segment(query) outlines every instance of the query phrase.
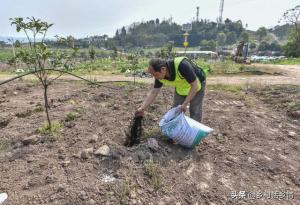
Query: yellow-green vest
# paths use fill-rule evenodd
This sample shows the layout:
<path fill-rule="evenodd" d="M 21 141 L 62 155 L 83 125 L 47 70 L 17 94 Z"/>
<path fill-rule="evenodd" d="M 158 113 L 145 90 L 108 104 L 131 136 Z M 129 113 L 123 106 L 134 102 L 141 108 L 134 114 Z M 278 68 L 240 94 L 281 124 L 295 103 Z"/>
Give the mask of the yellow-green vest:
<path fill-rule="evenodd" d="M 174 81 L 170 81 L 165 79 L 159 80 L 159 81 L 165 85 L 168 85 L 173 86 L 176 88 L 176 92 L 180 95 L 185 96 L 187 96 L 191 88 L 190 82 L 189 84 L 184 77 L 183 78 L 179 71 L 179 65 L 185 57 L 177 57 L 174 59 L 175 75 L 175 79 Z M 198 77 L 196 77 L 196 78 L 198 85 L 198 91 L 200 91 L 201 87 L 201 83 Z"/>

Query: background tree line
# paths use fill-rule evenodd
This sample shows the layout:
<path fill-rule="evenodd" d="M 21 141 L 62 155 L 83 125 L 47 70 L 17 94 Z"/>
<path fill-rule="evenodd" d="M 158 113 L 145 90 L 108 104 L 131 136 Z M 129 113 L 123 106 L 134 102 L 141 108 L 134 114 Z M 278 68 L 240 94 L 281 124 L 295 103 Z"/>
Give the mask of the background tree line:
<path fill-rule="evenodd" d="M 251 51 L 275 51 L 287 56 L 300 57 L 300 29 L 299 27 L 300 5 L 286 11 L 280 20 L 280 24 L 282 21 L 286 24 L 276 26 L 270 29 L 263 27 L 258 28 L 255 32 L 247 29 L 247 24 L 244 25 L 241 20 L 233 21 L 227 18 L 224 22 L 220 24 L 206 19 L 192 22 L 192 29 L 189 33 L 188 39 L 190 47 L 199 47 L 200 50 L 210 50 L 215 51 L 217 47 L 227 49 L 233 49 L 234 45 L 241 41 L 249 43 Z M 76 39 L 71 36 L 67 37 L 71 40 L 80 48 L 88 48 L 90 51 L 90 56 L 94 54 L 94 48 L 112 50 L 116 53 L 119 51 L 129 51 L 133 49 L 155 48 L 164 46 L 170 43 L 176 47 L 182 47 L 183 39 L 183 33 L 182 26 L 172 21 L 172 18 L 160 21 L 157 17 L 157 19 L 139 23 L 134 23 L 126 27 L 124 26 L 116 31 L 114 36 L 110 38 L 106 35 L 89 36 L 84 38 Z M 49 40 L 47 44 L 57 48 L 65 48 L 66 46 L 57 41 Z M 5 46 L 5 42 L 0 42 L 0 46 Z"/>

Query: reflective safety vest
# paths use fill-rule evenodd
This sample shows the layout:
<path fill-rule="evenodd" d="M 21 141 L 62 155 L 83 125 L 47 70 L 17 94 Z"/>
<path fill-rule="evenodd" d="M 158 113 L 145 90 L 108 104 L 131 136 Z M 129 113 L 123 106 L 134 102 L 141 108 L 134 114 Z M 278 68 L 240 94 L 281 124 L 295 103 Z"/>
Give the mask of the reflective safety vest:
<path fill-rule="evenodd" d="M 175 79 L 174 81 L 170 81 L 165 79 L 159 80 L 159 81 L 165 85 L 174 86 L 176 89 L 177 94 L 184 96 L 187 96 L 191 88 L 190 82 L 189 84 L 184 77 L 180 74 L 179 69 L 179 65 L 185 57 L 177 57 L 174 59 L 175 75 Z M 198 91 L 200 91 L 201 87 L 201 83 L 198 77 L 196 77 L 197 82 L 198 86 Z"/>

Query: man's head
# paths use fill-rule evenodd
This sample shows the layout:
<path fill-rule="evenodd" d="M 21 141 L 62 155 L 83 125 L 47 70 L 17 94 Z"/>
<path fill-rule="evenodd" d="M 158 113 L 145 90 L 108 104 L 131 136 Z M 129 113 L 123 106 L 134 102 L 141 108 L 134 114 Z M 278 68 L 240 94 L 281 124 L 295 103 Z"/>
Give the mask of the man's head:
<path fill-rule="evenodd" d="M 158 58 L 154 58 L 149 61 L 149 63 L 148 72 L 156 79 L 160 80 L 165 78 L 167 74 L 167 62 L 165 60 Z"/>

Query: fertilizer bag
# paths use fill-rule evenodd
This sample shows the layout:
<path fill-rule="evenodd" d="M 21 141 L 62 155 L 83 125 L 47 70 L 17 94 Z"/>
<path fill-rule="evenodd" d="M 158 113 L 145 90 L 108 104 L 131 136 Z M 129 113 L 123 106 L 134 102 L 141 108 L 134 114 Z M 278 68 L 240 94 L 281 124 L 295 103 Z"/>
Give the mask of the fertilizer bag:
<path fill-rule="evenodd" d="M 178 107 L 173 108 L 166 113 L 161 120 L 159 124 L 160 127 L 165 135 L 173 140 L 179 144 L 189 148 L 193 148 L 200 143 L 202 139 L 208 135 L 213 129 L 206 126 L 198 122 L 187 116 L 181 111 L 180 106 L 176 106 Z"/>

